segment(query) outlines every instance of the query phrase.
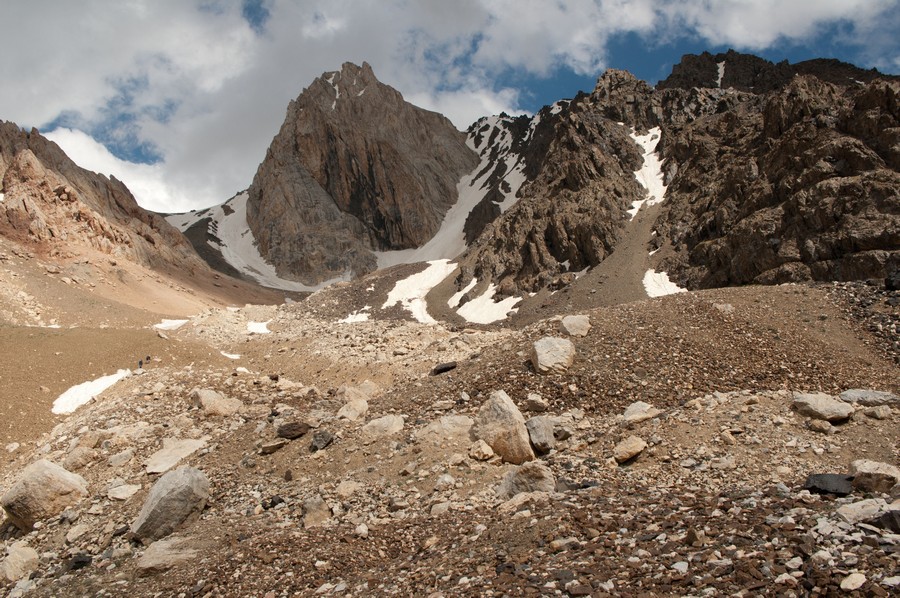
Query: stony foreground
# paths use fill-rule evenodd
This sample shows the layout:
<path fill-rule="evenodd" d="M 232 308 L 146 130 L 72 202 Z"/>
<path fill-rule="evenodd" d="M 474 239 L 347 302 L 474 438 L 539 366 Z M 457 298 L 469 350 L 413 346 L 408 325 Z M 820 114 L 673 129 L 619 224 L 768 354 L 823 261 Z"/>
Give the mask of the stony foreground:
<path fill-rule="evenodd" d="M 215 349 L 242 355 L 233 368 L 171 366 L 153 361 L 68 418 L 33 445 L 18 447 L 0 483 L 0 500 L 9 513 L 2 529 L 0 585 L 13 596 L 200 596 L 415 595 L 420 596 L 615 595 L 893 595 L 900 589 L 897 371 L 890 343 L 853 318 L 859 304 L 806 286 L 693 293 L 584 313 L 588 318 L 543 320 L 522 330 L 458 330 L 391 319 L 340 325 L 329 315 L 327 294 L 301 304 L 208 312 L 167 337 L 172 344 L 202 339 Z M 52 492 L 53 484 L 24 484 L 36 469 L 47 480 L 67 479 L 73 490 Z M 248 321 L 267 321 L 272 334 L 247 334 Z"/>

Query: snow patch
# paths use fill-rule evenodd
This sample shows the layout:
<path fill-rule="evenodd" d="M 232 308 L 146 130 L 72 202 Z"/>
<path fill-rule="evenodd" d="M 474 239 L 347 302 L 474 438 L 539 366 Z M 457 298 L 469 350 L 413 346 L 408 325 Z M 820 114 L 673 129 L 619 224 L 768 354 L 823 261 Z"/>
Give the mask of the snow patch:
<path fill-rule="evenodd" d="M 267 334 L 271 332 L 267 326 L 271 320 L 263 322 L 257 322 L 251 321 L 247 323 L 247 333 L 263 334 Z"/>
<path fill-rule="evenodd" d="M 337 321 L 337 323 L 352 323 L 365 322 L 369 320 L 370 315 L 371 314 L 367 313 L 373 306 L 367 305 L 362 308 L 351 313 L 346 317 L 342 319 Z"/>
<path fill-rule="evenodd" d="M 455 263 L 451 263 L 449 259 L 428 261 L 429 266 L 423 271 L 398 281 L 388 295 L 387 299 L 381 309 L 386 309 L 398 303 L 405 309 L 410 312 L 417 321 L 428 324 L 436 324 L 436 320 L 428 314 L 425 298 L 428 292 L 452 273 L 456 268 Z"/>
<path fill-rule="evenodd" d="M 119 370 L 114 374 L 105 376 L 73 386 L 60 395 L 54 402 L 52 409 L 52 414 L 68 414 L 73 412 L 122 379 L 132 374 L 130 370 Z"/>
<path fill-rule="evenodd" d="M 718 74 L 716 84 L 718 88 L 721 88 L 725 72 L 725 61 L 717 62 Z"/>
<path fill-rule="evenodd" d="M 234 354 L 228 353 L 224 351 L 220 351 L 220 354 L 225 357 L 234 360 L 240 359 L 241 355 L 239 354 Z"/>
<path fill-rule="evenodd" d="M 643 280 L 643 285 L 649 297 L 654 298 L 683 292 L 687 292 L 687 289 L 682 288 L 670 280 L 666 272 L 657 272 L 651 269 L 645 273 Z"/>
<path fill-rule="evenodd" d="M 633 219 L 644 204 L 650 206 L 663 202 L 666 188 L 663 182 L 662 163 L 656 151 L 662 130 L 658 127 L 654 127 L 644 135 L 637 135 L 633 130 L 630 134 L 631 138 L 643 149 L 643 162 L 641 168 L 634 172 L 636 179 L 648 191 L 645 199 L 632 202 L 632 208 L 627 211 Z"/>
<path fill-rule="evenodd" d="M 153 325 L 153 328 L 160 330 L 174 331 L 178 329 L 190 321 L 186 319 L 163 319 L 160 323 Z"/>
<path fill-rule="evenodd" d="M 509 297 L 499 302 L 494 302 L 493 297 L 496 292 L 496 285 L 491 284 L 483 294 L 470 300 L 464 305 L 457 310 L 457 313 L 467 321 L 473 323 L 484 324 L 488 324 L 505 319 L 509 311 L 518 311 L 514 306 L 522 299 L 519 297 Z"/>
<path fill-rule="evenodd" d="M 461 300 L 463 296 L 476 286 L 477 282 L 477 278 L 473 278 L 464 288 L 453 295 L 451 297 L 448 301 L 448 305 L 450 308 L 454 308 L 458 307 Z"/>
<path fill-rule="evenodd" d="M 197 213 L 170 216 L 166 219 L 183 232 L 200 218 L 210 218 L 209 231 L 214 238 L 209 241 L 210 245 L 220 251 L 224 259 L 235 269 L 257 281 L 260 285 L 281 290 L 304 292 L 316 291 L 335 282 L 348 280 L 352 277 L 349 271 L 343 275 L 313 286 L 307 285 L 279 277 L 274 266 L 268 263 L 259 251 L 257 242 L 249 228 L 246 217 L 248 193 L 242 192 L 223 204 Z"/>
<path fill-rule="evenodd" d="M 5 200 L 5 195 L 4 193 L 0 193 L 0 203 L 4 202 Z"/>

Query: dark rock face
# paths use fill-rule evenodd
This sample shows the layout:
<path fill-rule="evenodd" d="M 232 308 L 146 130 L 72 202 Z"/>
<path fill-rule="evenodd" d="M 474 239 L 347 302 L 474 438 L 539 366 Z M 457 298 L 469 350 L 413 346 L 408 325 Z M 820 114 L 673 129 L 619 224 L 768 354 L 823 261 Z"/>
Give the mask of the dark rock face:
<path fill-rule="evenodd" d="M 420 247 L 436 233 L 448 208 L 456 202 L 458 180 L 477 165 L 477 155 L 465 145 L 465 136 L 441 115 L 409 105 L 397 91 L 377 81 L 368 63 L 359 67 L 346 62 L 341 71 L 323 74 L 289 105 L 285 122 L 269 149 L 249 190 L 248 221 L 263 254 L 274 264 L 280 274 L 313 284 L 351 271 L 360 275 L 376 267 L 371 251 Z"/>
<path fill-rule="evenodd" d="M 664 266 L 690 288 L 756 283 L 769 284 L 805 280 L 847 280 L 885 277 L 900 257 L 900 175 L 897 168 L 898 133 L 900 124 L 897 102 L 900 83 L 879 80 L 862 87 L 838 87 L 813 77 L 800 76 L 780 91 L 746 100 L 735 109 L 668 129 L 665 157 L 678 166 L 672 171 L 665 209 L 657 228 L 678 250 Z"/>
<path fill-rule="evenodd" d="M 0 191 L 5 195 L 0 207 L 0 234 L 19 242 L 40 246 L 51 253 L 67 256 L 83 247 L 130 260 L 145 266 L 171 271 L 193 272 L 206 267 L 183 236 L 159 215 L 142 209 L 122 182 L 78 167 L 56 144 L 41 136 L 37 130 L 26 132 L 13 123 L 0 121 Z"/>
<path fill-rule="evenodd" d="M 815 59 L 791 64 L 786 61 L 774 63 L 758 57 L 729 50 L 715 55 L 705 52 L 698 55 L 685 55 L 678 64 L 674 65 L 671 75 L 658 83 L 657 89 L 680 89 L 721 87 L 757 93 L 766 93 L 783 88 L 797 75 L 810 75 L 826 82 L 842 85 L 864 84 L 886 76 L 873 69 L 868 71 L 834 59 Z M 720 67 L 722 75 L 719 80 Z"/>

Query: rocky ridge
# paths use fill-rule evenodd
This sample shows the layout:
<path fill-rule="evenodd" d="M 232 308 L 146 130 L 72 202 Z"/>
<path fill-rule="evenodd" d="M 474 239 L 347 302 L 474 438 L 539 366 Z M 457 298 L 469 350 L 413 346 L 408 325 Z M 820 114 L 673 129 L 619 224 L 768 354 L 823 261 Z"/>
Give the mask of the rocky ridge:
<path fill-rule="evenodd" d="M 79 256 L 85 251 L 97 252 L 163 271 L 197 273 L 209 270 L 181 234 L 158 215 L 140 208 L 131 193 L 120 181 L 82 169 L 73 163 L 58 146 L 43 137 L 35 130 L 27 132 L 8 122 L 0 122 L 0 197 L 0 234 L 13 241 L 32 247 L 54 258 L 71 259 Z"/>

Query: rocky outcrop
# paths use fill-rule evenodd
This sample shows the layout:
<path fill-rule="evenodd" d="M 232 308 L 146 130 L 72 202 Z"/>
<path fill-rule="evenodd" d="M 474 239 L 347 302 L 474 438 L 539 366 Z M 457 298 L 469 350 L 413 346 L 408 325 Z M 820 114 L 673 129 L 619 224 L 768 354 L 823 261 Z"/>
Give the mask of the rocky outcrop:
<path fill-rule="evenodd" d="M 848 280 L 885 277 L 900 261 L 900 178 L 898 154 L 900 123 L 897 101 L 900 83 L 879 79 L 865 86 L 842 87 L 805 76 L 796 78 L 781 91 L 742 102 L 737 109 L 701 117 L 688 124 L 668 128 L 664 153 L 670 164 L 666 208 L 657 225 L 661 238 L 675 246 L 675 256 L 663 262 L 666 270 L 688 288 L 758 283 L 769 284 L 805 280 Z"/>
<path fill-rule="evenodd" d="M 78 167 L 56 144 L 41 136 L 37 130 L 25 131 L 13 123 L 0 121 L 0 193 L 4 194 L 0 207 L 0 235 L 64 258 L 79 255 L 79 248 L 90 249 L 156 269 L 194 273 L 207 268 L 182 235 L 159 215 L 142 209 L 122 182 Z"/>
<path fill-rule="evenodd" d="M 757 93 L 765 93 L 783 88 L 797 75 L 811 75 L 823 81 L 841 85 L 865 84 L 884 76 L 875 69 L 867 70 L 833 59 L 813 59 L 792 64 L 785 60 L 776 64 L 759 57 L 729 50 L 715 55 L 705 52 L 698 55 L 686 55 L 674 66 L 671 75 L 657 84 L 658 89 L 670 89 L 674 88 L 689 89 L 693 87 L 704 88 L 730 88 Z"/>
<path fill-rule="evenodd" d="M 458 180 L 478 163 L 475 153 L 465 145 L 465 138 L 444 116 L 407 104 L 398 91 L 377 81 L 370 66 L 345 63 L 340 71 L 322 74 L 289 106 L 284 124 L 272 143 L 248 193 L 247 219 L 263 255 L 276 266 L 279 274 L 313 284 L 350 272 L 361 274 L 375 269 L 373 250 L 406 249 L 421 246 L 437 232 L 448 208 L 456 202 Z"/>

